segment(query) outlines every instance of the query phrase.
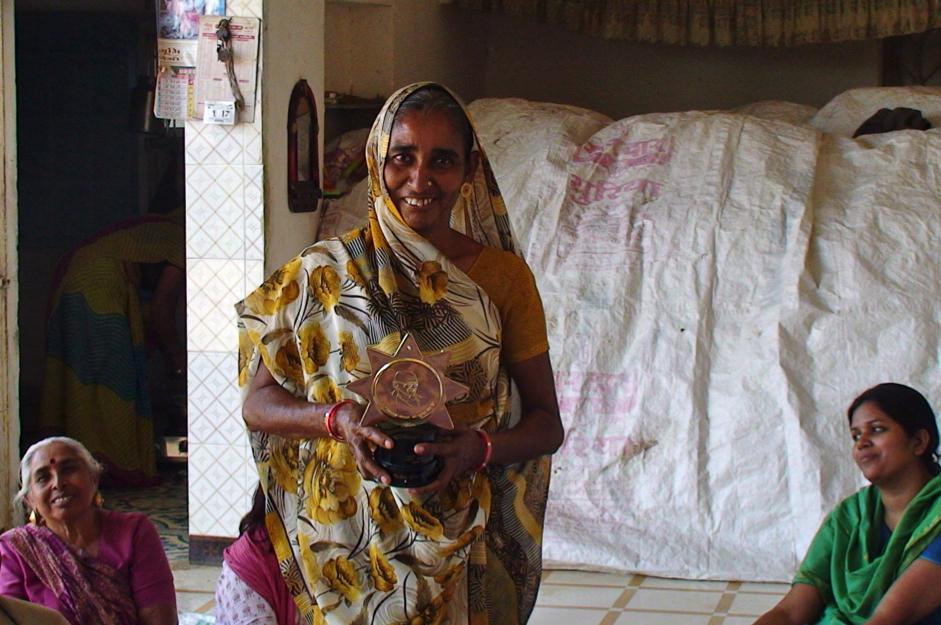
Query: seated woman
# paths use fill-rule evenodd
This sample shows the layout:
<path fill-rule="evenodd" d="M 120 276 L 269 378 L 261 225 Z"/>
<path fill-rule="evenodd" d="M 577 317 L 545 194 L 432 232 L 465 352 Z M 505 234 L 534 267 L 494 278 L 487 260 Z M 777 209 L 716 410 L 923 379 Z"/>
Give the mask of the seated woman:
<path fill-rule="evenodd" d="M 22 487 L 14 500 L 14 506 L 24 502 L 32 510 L 29 524 L 9 530 L 0 536 L 0 594 L 37 603 L 58 611 L 73 625 L 107 624 L 173 625 L 177 623 L 176 600 L 172 574 L 156 529 L 144 515 L 102 510 L 98 485 L 101 468 L 86 448 L 73 439 L 58 437 L 43 440 L 30 447 L 20 463 Z"/>
<path fill-rule="evenodd" d="M 901 384 L 883 383 L 862 393 L 848 409 L 854 460 L 871 485 L 840 503 L 824 522 L 812 544 L 787 595 L 774 608 L 756 621 L 755 625 L 850 624 L 941 625 L 941 479 L 936 452 L 940 441 L 936 418 L 926 399 L 915 390 Z"/>
<path fill-rule="evenodd" d="M 224 551 L 224 559 L 216 590 L 216 623 L 228 625 L 295 625 L 301 621 L 298 609 L 278 566 L 278 561 L 265 524 L 265 498 L 260 484 L 254 495 L 253 507 L 242 519 L 239 526 L 240 537 Z"/>

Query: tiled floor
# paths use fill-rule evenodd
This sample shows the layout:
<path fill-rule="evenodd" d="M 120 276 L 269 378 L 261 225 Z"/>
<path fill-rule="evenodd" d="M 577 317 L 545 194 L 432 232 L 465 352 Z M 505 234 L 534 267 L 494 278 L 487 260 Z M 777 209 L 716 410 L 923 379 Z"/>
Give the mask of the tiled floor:
<path fill-rule="evenodd" d="M 220 572 L 220 567 L 193 566 L 186 563 L 171 563 L 177 594 L 178 611 L 206 614 L 213 614 L 215 605 L 214 595 L 216 583 Z"/>
<path fill-rule="evenodd" d="M 687 581 L 657 578 L 641 575 L 552 570 L 544 573 L 543 582 L 530 625 L 751 625 L 757 617 L 773 606 L 788 589 L 786 584 L 764 584 L 743 582 Z M 152 518 L 160 531 L 175 578 L 179 608 L 186 618 L 181 618 L 181 625 L 199 625 L 212 621 L 200 619 L 199 615 L 212 615 L 214 611 L 214 591 L 220 568 L 193 566 L 188 563 L 188 537 L 186 531 L 186 467 L 169 469 L 164 484 L 152 489 L 103 489 L 107 502 L 115 509 L 143 511 Z"/>
<path fill-rule="evenodd" d="M 783 584 L 673 580 L 643 576 L 554 570 L 545 573 L 536 608 L 530 620 L 530 625 L 751 625 L 757 617 L 774 605 L 789 588 Z M 211 614 L 214 607 L 213 591 L 219 568 L 180 566 L 174 572 L 179 607 L 182 611 Z"/>
<path fill-rule="evenodd" d="M 778 601 L 789 588 L 786 584 L 672 580 L 641 575 L 596 573 L 554 570 L 545 572 L 536 608 L 530 620 L 530 625 L 749 625 Z"/>

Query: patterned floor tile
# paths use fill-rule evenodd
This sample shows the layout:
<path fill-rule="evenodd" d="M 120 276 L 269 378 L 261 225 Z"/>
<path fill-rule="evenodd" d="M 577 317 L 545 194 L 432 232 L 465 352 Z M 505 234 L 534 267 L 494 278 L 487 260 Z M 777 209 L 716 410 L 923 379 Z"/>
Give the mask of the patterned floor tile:
<path fill-rule="evenodd" d="M 774 605 L 790 588 L 785 584 L 674 580 L 624 573 L 607 573 L 561 570 L 546 570 L 537 604 L 530 621 L 530 625 L 751 625 L 756 617 Z M 157 526 L 174 574 L 181 620 L 191 625 L 209 623 L 214 609 L 214 591 L 220 568 L 191 566 L 188 561 L 187 465 L 164 467 L 162 484 L 152 488 L 102 488 L 106 508 L 123 511 L 135 511 L 145 513 Z"/>

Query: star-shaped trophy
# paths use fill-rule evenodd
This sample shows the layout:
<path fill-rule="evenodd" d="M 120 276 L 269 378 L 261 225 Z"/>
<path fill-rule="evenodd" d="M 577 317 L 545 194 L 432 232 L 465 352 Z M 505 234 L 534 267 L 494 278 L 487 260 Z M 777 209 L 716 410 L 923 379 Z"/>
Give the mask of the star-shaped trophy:
<path fill-rule="evenodd" d="M 445 373 L 451 352 L 442 352 L 429 356 L 423 356 L 412 334 L 406 334 L 392 356 L 373 348 L 367 349 L 372 374 L 347 385 L 348 389 L 364 397 L 369 402 L 360 425 L 377 427 L 395 441 L 392 450 L 379 447 L 374 452 L 375 460 L 391 475 L 393 487 L 420 487 L 432 482 L 440 469 L 440 459 L 434 456 L 419 455 L 414 452 L 415 444 L 434 441 L 439 428 L 450 429 L 454 427 L 445 405 L 449 401 L 467 392 L 468 387 L 447 378 Z"/>

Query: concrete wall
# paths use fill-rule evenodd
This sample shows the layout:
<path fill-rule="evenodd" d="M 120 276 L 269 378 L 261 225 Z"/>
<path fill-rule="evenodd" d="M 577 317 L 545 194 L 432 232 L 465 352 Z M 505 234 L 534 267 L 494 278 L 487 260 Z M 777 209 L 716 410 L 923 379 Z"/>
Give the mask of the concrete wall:
<path fill-rule="evenodd" d="M 486 95 L 485 76 L 487 72 L 487 16 L 478 12 L 471 12 L 432 0 L 395 0 L 394 40 L 396 65 L 396 87 L 427 80 L 439 82 L 451 88 L 467 102 Z"/>
<path fill-rule="evenodd" d="M 297 80 L 306 79 L 317 101 L 317 117 L 322 127 L 324 112 L 324 5 L 322 0 L 281 0 L 265 5 L 264 57 L 266 61 L 262 89 L 263 129 L 263 149 L 265 169 L 265 272 L 267 276 L 314 241 L 321 212 L 291 213 L 288 205 L 287 182 L 287 121 L 290 96 Z M 321 134 L 320 152 L 323 147 Z"/>
<path fill-rule="evenodd" d="M 465 11 L 436 0 L 396 0 L 385 4 L 362 4 L 331 2 L 326 5 L 326 89 L 365 98 L 386 97 L 395 90 L 410 83 L 429 80 L 446 84 L 468 101 L 485 95 L 486 45 L 487 16 L 479 12 Z"/>
<path fill-rule="evenodd" d="M 872 41 L 806 45 L 790 48 L 704 48 L 630 43 L 588 37 L 543 24 L 491 14 L 488 21 L 488 50 L 485 91 L 488 97 L 515 97 L 575 105 L 601 112 L 616 119 L 642 113 L 693 110 L 725 109 L 760 100 L 784 100 L 820 107 L 836 95 L 850 88 L 878 85 L 880 69 L 880 42 Z"/>

